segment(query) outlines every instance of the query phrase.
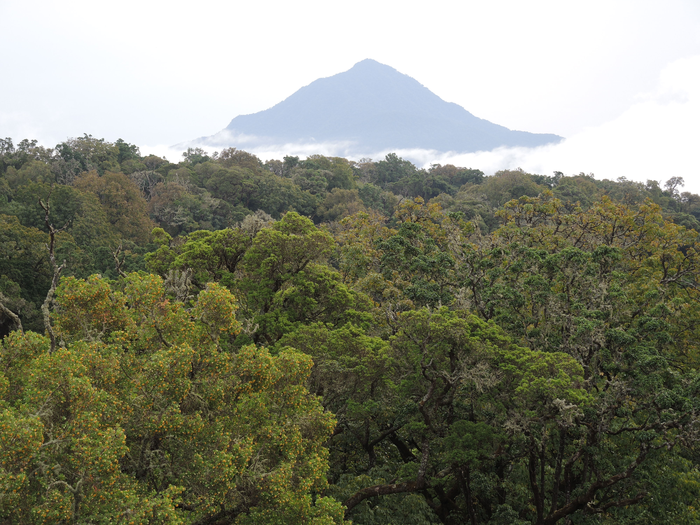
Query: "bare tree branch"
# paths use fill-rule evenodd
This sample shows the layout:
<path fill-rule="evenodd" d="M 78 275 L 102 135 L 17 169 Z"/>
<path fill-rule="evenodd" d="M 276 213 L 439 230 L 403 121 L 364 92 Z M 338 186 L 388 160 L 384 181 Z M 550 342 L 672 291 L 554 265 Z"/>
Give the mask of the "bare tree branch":
<path fill-rule="evenodd" d="M 51 191 L 45 203 L 39 198 L 39 204 L 45 212 L 44 222 L 49 232 L 49 243 L 47 246 L 49 253 L 49 257 L 53 273 L 52 281 L 44 302 L 41 307 L 45 328 L 50 338 L 50 353 L 54 352 L 56 348 L 56 337 L 51 325 L 50 318 L 50 308 L 53 301 L 53 297 L 59 281 L 61 273 L 66 265 L 65 259 L 60 266 L 56 264 L 55 249 L 56 235 L 64 230 L 69 226 L 70 222 L 66 223 L 63 227 L 56 229 L 50 221 L 50 203 Z"/>
<path fill-rule="evenodd" d="M 23 329 L 21 321 L 18 315 L 13 312 L 8 308 L 4 305 L 2 299 L 5 297 L 0 294 L 0 324 L 3 330 L 3 335 L 4 333 L 5 327 L 7 327 L 7 333 L 18 330 L 23 333 Z"/>
<path fill-rule="evenodd" d="M 378 485 L 362 489 L 356 493 L 343 503 L 346 508 L 346 517 L 353 508 L 366 499 L 379 496 L 393 494 L 411 492 L 416 492 L 422 490 L 427 486 L 425 478 L 429 456 L 429 444 L 428 439 L 424 439 L 422 443 L 422 455 L 419 470 L 416 480 L 407 482 Z"/>
<path fill-rule="evenodd" d="M 120 243 L 116 250 L 112 251 L 112 255 L 115 261 L 116 270 L 119 276 L 126 277 L 126 273 L 121 269 L 125 259 L 123 257 L 120 261 L 119 256 L 122 252 L 123 248 L 122 243 Z"/>

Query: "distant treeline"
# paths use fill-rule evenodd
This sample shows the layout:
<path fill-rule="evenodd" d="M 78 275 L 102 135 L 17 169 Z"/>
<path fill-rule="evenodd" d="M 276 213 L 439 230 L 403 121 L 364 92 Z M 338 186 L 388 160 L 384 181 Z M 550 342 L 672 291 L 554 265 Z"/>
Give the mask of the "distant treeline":
<path fill-rule="evenodd" d="M 419 197 L 478 225 L 482 232 L 492 232 L 502 223 L 495 214 L 506 202 L 523 196 L 534 197 L 548 190 L 562 202 L 586 209 L 606 196 L 628 206 L 637 206 L 649 199 L 660 206 L 666 220 L 700 231 L 700 196 L 682 191 L 683 177 L 672 176 L 662 185 L 659 181 L 596 180 L 593 175 L 537 175 L 518 170 L 501 171 L 490 177 L 477 169 L 435 164 L 423 170 L 392 153 L 378 161 L 364 159 L 359 161 L 313 155 L 302 161 L 296 155 L 263 162 L 254 155 L 232 147 L 210 155 L 198 148 L 189 148 L 177 165 L 155 155 L 141 156 L 139 148 L 120 139 L 113 143 L 87 135 L 46 148 L 27 138 L 15 144 L 11 138 L 0 139 L 0 187 L 1 243 L 18 247 L 7 253 L 0 276 L 0 292 L 31 328 L 40 329 L 39 308 L 52 277 L 44 249 L 45 236 L 44 211 L 38 204 L 39 198 L 51 203 L 51 220 L 56 228 L 63 228 L 57 249 L 59 260 L 67 259 L 66 274 L 85 277 L 94 273 L 116 278 L 112 253 L 119 245 L 125 271 L 145 269 L 143 255 L 154 248 L 151 230 L 158 226 L 174 238 L 199 230 L 220 230 L 240 223 L 245 217 L 261 211 L 277 219 L 290 210 L 310 218 L 316 224 L 333 223 L 361 211 L 373 211 L 390 218 L 401 202 Z"/>

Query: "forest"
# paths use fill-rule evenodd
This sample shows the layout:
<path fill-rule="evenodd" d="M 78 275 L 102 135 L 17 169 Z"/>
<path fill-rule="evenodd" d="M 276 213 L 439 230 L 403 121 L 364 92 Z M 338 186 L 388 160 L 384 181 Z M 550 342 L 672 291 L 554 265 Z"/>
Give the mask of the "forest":
<path fill-rule="evenodd" d="M 46 149 L 34 140 L 0 141 L 0 524 L 182 524 L 533 525 L 700 524 L 700 196 L 683 191 L 683 177 L 669 173 L 665 181 L 597 180 L 593 174 L 531 174 L 517 168 L 487 176 L 477 169 L 435 164 L 422 170 L 392 152 L 379 161 L 317 156 L 265 161 L 234 147 L 213 154 L 190 147 L 177 165 L 154 155 L 142 156 L 137 145 L 84 135 Z"/>

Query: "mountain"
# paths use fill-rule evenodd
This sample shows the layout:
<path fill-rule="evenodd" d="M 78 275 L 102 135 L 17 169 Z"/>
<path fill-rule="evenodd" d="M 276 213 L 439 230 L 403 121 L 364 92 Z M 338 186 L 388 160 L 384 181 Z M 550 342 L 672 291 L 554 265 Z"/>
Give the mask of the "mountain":
<path fill-rule="evenodd" d="M 346 155 L 408 149 L 428 149 L 440 151 L 467 152 L 491 150 L 500 146 L 521 146 L 532 147 L 559 141 L 561 137 L 551 134 L 538 134 L 512 130 L 476 117 L 457 104 L 446 102 L 412 78 L 374 60 L 366 59 L 356 64 L 348 71 L 314 81 L 271 108 L 254 114 L 236 116 L 224 130 L 216 135 L 199 139 L 196 143 L 214 146 L 269 147 L 273 145 L 339 143 Z"/>

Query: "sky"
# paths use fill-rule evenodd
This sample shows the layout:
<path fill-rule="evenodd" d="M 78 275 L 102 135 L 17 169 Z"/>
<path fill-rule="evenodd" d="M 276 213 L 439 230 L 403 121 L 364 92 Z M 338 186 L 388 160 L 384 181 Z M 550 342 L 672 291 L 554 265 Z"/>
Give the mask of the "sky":
<path fill-rule="evenodd" d="M 696 160 L 700 147 L 700 4 L 697 0 L 633 1 L 439 1 L 416 3 L 385 1 L 201 1 L 197 2 L 125 0 L 119 2 L 0 0 L 2 65 L 0 69 L 0 137 L 35 138 L 46 147 L 85 133 L 111 141 L 119 138 L 177 161 L 180 152 L 167 147 L 221 131 L 235 116 L 265 110 L 316 79 L 346 71 L 359 61 L 369 57 L 411 76 L 448 102 L 455 102 L 477 116 L 513 129 L 565 136 L 563 143 L 533 150 L 513 149 L 463 155 L 424 151 L 402 152 L 424 163 L 452 163 L 486 171 L 519 167 L 532 172 L 594 173 L 597 178 L 625 178 L 642 181 L 684 176 L 687 190 L 700 193 L 700 169 Z M 255 152 L 264 157 L 310 153 L 303 150 Z"/>

